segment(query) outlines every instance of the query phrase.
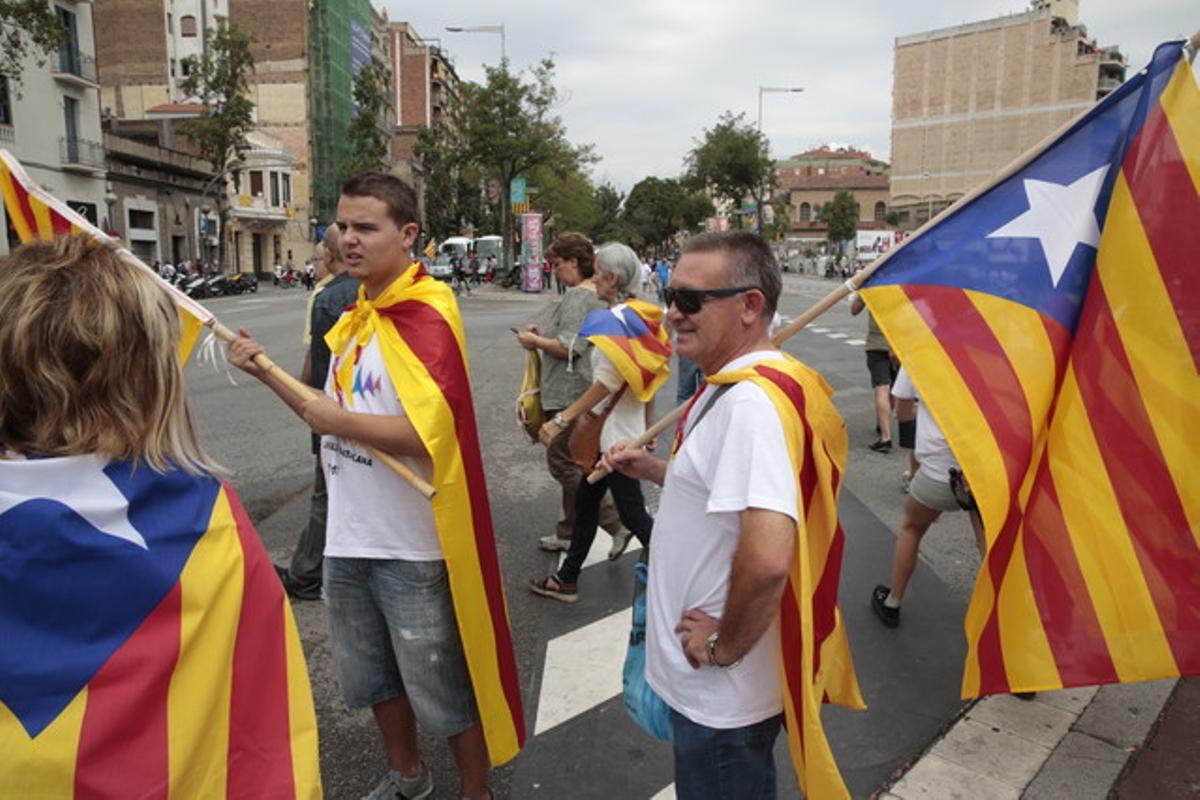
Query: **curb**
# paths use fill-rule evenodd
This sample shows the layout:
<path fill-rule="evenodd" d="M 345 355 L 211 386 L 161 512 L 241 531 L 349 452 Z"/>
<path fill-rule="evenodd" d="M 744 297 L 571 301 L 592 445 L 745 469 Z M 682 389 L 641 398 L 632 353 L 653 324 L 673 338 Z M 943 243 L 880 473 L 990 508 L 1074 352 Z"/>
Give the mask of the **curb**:
<path fill-rule="evenodd" d="M 1041 692 L 1033 700 L 1022 700 L 1010 695 L 994 695 L 977 701 L 889 787 L 876 794 L 882 800 L 916 800 L 920 798 L 969 798 L 973 800 L 1049 800 L 1066 797 L 1106 797 L 1124 770 L 1130 756 L 1144 745 L 1177 683 L 1174 678 L 1156 681 Z"/>

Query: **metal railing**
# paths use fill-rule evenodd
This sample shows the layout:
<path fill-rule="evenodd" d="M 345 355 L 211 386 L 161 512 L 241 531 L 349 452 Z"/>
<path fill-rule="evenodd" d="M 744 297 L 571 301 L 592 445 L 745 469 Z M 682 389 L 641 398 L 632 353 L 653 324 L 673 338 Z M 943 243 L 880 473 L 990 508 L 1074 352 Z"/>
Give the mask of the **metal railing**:
<path fill-rule="evenodd" d="M 94 83 L 98 83 L 98 75 L 95 58 L 91 55 L 82 51 L 76 47 L 67 46 L 59 48 L 59 55 L 55 71 L 60 74 L 68 74 Z"/>
<path fill-rule="evenodd" d="M 100 169 L 105 168 L 105 153 L 102 143 L 75 137 L 61 137 L 60 142 L 60 157 L 63 164 L 70 165 L 78 165 Z"/>

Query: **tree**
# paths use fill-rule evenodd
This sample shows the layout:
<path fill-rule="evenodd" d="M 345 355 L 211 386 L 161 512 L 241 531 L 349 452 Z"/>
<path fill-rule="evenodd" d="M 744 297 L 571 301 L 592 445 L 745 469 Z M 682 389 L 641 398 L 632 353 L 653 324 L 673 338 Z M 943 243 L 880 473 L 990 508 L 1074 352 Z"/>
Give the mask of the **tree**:
<path fill-rule="evenodd" d="M 194 141 L 205 159 L 210 162 L 222 188 L 216 195 L 221 234 L 217 258 L 223 267 L 225 260 L 225 230 L 227 213 L 224 178 L 230 172 L 237 172 L 250 145 L 246 137 L 253 127 L 253 104 L 249 97 L 249 79 L 255 68 L 250 46 L 253 39 L 228 18 L 218 17 L 216 29 L 201 57 L 192 56 L 184 59 L 186 78 L 180 82 L 180 89 L 185 95 L 197 98 L 205 109 L 198 118 L 188 120 L 181 124 L 181 131 Z"/>
<path fill-rule="evenodd" d="M 485 175 L 479 167 L 467 161 L 463 154 L 463 144 L 455 129 L 445 125 L 436 125 L 420 129 L 414 149 L 417 162 L 416 167 L 423 179 L 425 225 L 430 234 L 438 239 L 459 234 L 463 228 L 470 226 L 491 232 L 498 229 L 482 197 Z"/>
<path fill-rule="evenodd" d="M 543 165 L 556 165 L 560 170 L 572 165 L 581 166 L 594 160 L 589 146 L 575 147 L 566 140 L 564 123 L 554 112 L 559 97 L 554 84 L 554 63 L 547 59 L 529 70 L 527 80 L 523 73 L 512 73 L 504 61 L 499 67 L 486 67 L 486 80 L 483 84 L 465 83 L 461 88 L 461 97 L 454 110 L 454 122 L 462 141 L 461 160 L 479 166 L 486 174 L 498 177 L 503 188 L 499 211 L 504 270 L 509 271 L 512 263 L 509 248 L 513 231 L 507 193 L 512 179 Z"/>
<path fill-rule="evenodd" d="M 53 7 L 42 0 L 0 0 L 0 74 L 8 78 L 12 84 L 20 84 L 25 60 L 31 54 L 39 66 L 45 64 L 48 56 L 64 43 L 66 32 Z"/>
<path fill-rule="evenodd" d="M 529 186 L 536 189 L 533 206 L 545 215 L 543 224 L 557 231 L 577 231 L 587 233 L 593 230 L 599 218 L 599 212 L 593 188 L 587 176 L 578 165 L 541 165 L 530 171 L 528 177 Z"/>
<path fill-rule="evenodd" d="M 356 113 L 349 126 L 347 134 L 351 155 L 342 166 L 343 180 L 365 172 L 385 172 L 390 168 L 388 139 L 382 127 L 387 101 L 387 71 L 383 64 L 373 59 L 369 63 L 363 65 L 354 79 L 353 92 Z"/>
<path fill-rule="evenodd" d="M 676 179 L 662 179 L 651 176 L 639 181 L 631 190 L 624 207 L 623 220 L 630 231 L 633 247 L 638 248 L 650 247 L 661 248 L 678 232 L 695 228 L 707 217 L 714 213 L 712 202 L 703 193 L 687 189 Z"/>
<path fill-rule="evenodd" d="M 592 228 L 586 232 L 594 241 L 601 242 L 615 241 L 630 242 L 629 230 L 622 219 L 622 205 L 626 196 L 610 183 L 605 182 L 595 187 L 593 193 L 597 214 L 596 220 Z"/>
<path fill-rule="evenodd" d="M 857 229 L 859 218 L 858 205 L 852 193 L 846 190 L 839 190 L 831 201 L 821 206 L 818 212 L 818 219 L 826 224 L 828 228 L 827 240 L 837 246 L 839 255 L 842 251 L 842 243 L 854 237 Z"/>
<path fill-rule="evenodd" d="M 734 115 L 727 110 L 712 129 L 708 129 L 685 158 L 686 180 L 696 189 L 709 188 L 717 198 L 725 200 L 737 207 L 747 198 L 753 199 L 760 209 L 765 192 L 776 185 L 774 163 L 769 155 L 769 143 L 763 134 L 745 121 L 744 114 Z"/>

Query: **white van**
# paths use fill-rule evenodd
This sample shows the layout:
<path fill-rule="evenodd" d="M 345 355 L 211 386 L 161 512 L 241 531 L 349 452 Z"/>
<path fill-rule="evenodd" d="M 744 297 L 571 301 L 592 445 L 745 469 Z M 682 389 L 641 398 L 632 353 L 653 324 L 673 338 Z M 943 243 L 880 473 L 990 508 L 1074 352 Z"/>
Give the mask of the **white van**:
<path fill-rule="evenodd" d="M 437 254 L 429 270 L 430 274 L 436 278 L 448 281 L 452 278 L 453 271 L 450 260 L 455 257 L 465 259 L 468 251 L 472 246 L 473 240 L 467 237 L 449 237 L 438 245 Z"/>

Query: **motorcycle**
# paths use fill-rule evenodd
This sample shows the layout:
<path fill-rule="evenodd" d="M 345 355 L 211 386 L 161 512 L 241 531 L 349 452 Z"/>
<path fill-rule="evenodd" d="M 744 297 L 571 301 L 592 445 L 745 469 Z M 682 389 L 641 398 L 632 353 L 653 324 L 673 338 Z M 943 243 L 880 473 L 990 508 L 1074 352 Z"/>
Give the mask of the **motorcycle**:
<path fill-rule="evenodd" d="M 258 285 L 258 281 L 255 273 L 232 273 L 228 278 L 229 293 L 234 294 L 241 294 L 246 292 L 257 293 Z"/>
<path fill-rule="evenodd" d="M 218 273 L 211 276 L 206 279 L 206 290 L 210 296 L 220 296 L 230 294 L 228 279 L 223 273 Z"/>
<path fill-rule="evenodd" d="M 198 275 L 191 275 L 181 284 L 181 288 L 187 296 L 195 299 L 201 299 L 209 297 L 207 280 L 204 276 Z"/>

